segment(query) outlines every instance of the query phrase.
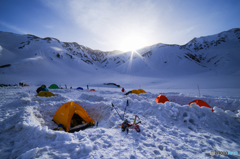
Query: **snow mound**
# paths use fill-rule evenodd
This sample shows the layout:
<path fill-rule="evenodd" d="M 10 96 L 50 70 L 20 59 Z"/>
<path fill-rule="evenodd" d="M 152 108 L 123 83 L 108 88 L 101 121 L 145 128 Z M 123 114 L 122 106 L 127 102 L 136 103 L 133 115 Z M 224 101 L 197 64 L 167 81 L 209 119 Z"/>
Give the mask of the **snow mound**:
<path fill-rule="evenodd" d="M 79 99 L 91 101 L 95 102 L 104 101 L 105 100 L 104 97 L 96 95 L 82 93 Z"/>

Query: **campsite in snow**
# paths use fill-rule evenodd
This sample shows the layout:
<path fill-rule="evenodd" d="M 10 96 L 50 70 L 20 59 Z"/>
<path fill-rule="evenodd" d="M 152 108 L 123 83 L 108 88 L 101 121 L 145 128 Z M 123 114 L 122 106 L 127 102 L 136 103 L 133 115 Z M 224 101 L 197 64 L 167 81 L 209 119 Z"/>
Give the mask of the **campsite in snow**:
<path fill-rule="evenodd" d="M 123 54 L 117 54 L 113 52 L 101 52 L 73 43 L 62 42 L 54 38 L 40 38 L 33 35 L 22 35 L 4 32 L 0 32 L 1 69 L 0 88 L 0 125 L 0 154 L 1 158 L 136 158 L 238 158 L 240 147 L 240 92 L 239 73 L 240 29 L 235 28 L 219 34 L 195 39 L 183 46 L 176 45 L 158 44 L 132 52 L 127 52 Z M 206 102 L 200 107 L 198 102 L 190 103 L 195 100 Z M 122 125 L 126 118 L 130 127 Z M 211 156 L 210 151 L 214 151 L 215 155 Z"/>
<path fill-rule="evenodd" d="M 240 153 L 240 8 L 240 0 L 181 0 L 99 0 L 95 1 L 75 0 L 1 0 L 0 5 L 0 159 L 240 159 Z"/>

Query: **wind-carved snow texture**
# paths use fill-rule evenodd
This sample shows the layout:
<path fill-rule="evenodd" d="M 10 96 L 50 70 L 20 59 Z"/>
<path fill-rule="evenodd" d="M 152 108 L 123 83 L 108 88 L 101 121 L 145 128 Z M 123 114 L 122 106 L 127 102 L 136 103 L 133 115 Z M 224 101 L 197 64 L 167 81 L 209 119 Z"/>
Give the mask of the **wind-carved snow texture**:
<path fill-rule="evenodd" d="M 228 110 L 228 104 L 223 102 L 226 99 L 219 97 L 201 97 L 206 101 L 211 102 L 214 112 L 205 107 L 199 107 L 195 104 L 187 105 L 190 101 L 194 100 L 199 97 L 187 96 L 173 92 L 166 94 L 170 101 L 163 104 L 154 102 L 158 94 L 146 93 L 138 95 L 134 94 L 126 96 L 117 88 L 106 90 L 100 87 L 100 91 L 93 92 L 86 90 L 66 89 L 50 90 L 58 96 L 52 97 L 36 97 L 35 87 L 24 88 L 18 87 L 2 87 L 0 93 L 0 141 L 0 157 L 5 158 L 109 158 L 211 158 L 210 151 L 238 151 L 240 147 L 240 99 L 228 97 L 233 103 L 237 103 L 235 113 Z M 69 101 L 75 102 L 82 106 L 88 113 L 91 118 L 98 122 L 98 127 L 95 126 L 75 133 L 67 133 L 63 131 L 52 131 L 57 126 L 52 120 L 55 113 L 60 106 Z M 126 110 L 125 117 L 132 123 L 135 115 L 138 115 L 142 122 L 140 125 L 141 132 L 139 133 L 134 130 L 130 129 L 128 134 L 115 127 L 119 126 L 122 122 L 117 113 L 111 106 L 111 102 L 116 107 L 120 115 L 123 116 L 127 100 L 129 101 L 129 105 Z M 238 158 L 239 156 L 224 155 L 220 156 L 215 155 L 214 158 Z M 217 107 L 221 104 L 221 108 Z"/>

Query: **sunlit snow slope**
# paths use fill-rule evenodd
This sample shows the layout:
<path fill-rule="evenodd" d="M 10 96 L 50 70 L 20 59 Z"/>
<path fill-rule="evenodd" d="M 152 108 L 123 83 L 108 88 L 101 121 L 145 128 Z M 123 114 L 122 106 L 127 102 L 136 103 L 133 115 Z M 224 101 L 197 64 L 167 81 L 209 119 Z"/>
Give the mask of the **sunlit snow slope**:
<path fill-rule="evenodd" d="M 32 35 L 21 35 L 10 33 L 0 32 L 0 83 L 9 83 L 14 84 L 23 80 L 28 82 L 39 83 L 47 81 L 49 84 L 55 81 L 70 84 L 79 84 L 96 83 L 97 78 L 98 83 L 107 82 L 114 82 L 122 84 L 129 84 L 134 82 L 135 86 L 146 85 L 149 80 L 154 84 L 160 84 L 160 88 L 191 88 L 200 85 L 204 88 L 239 88 L 240 66 L 240 29 L 236 28 L 215 35 L 197 38 L 195 38 L 185 45 L 176 45 L 158 44 L 140 49 L 136 51 L 123 53 L 119 51 L 105 52 L 97 50 L 93 50 L 85 46 L 80 45 L 74 42 L 72 43 L 62 42 L 54 38 L 42 38 Z M 69 77 L 66 82 L 65 77 Z"/>

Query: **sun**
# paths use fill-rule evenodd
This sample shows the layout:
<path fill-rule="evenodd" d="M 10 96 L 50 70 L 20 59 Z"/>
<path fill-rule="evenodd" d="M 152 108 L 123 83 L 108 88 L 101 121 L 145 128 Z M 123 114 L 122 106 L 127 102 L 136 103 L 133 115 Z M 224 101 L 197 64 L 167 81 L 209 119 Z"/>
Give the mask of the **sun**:
<path fill-rule="evenodd" d="M 126 51 L 134 51 L 143 47 L 146 46 L 146 42 L 144 38 L 137 36 L 127 36 L 123 38 L 120 43 L 119 48 L 120 50 L 128 52 Z"/>

